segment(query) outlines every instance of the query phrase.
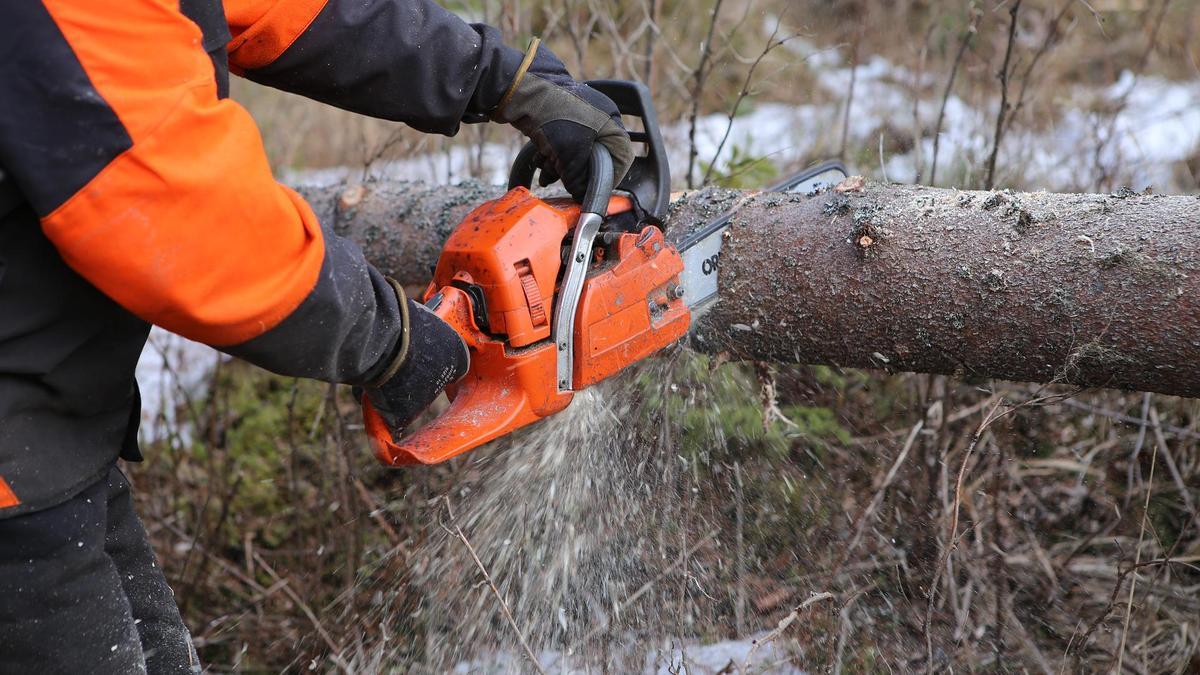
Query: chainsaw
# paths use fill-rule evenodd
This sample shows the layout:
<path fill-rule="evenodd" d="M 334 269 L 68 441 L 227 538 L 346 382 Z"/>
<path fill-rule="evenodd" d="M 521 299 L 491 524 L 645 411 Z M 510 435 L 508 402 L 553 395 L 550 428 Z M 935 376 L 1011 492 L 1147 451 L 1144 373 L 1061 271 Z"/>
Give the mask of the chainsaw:
<path fill-rule="evenodd" d="M 686 335 L 693 319 L 716 300 L 720 251 L 731 214 L 717 218 L 671 245 L 663 232 L 670 195 L 670 173 L 664 145 L 647 87 L 635 82 L 604 80 L 587 83 L 613 100 L 623 116 L 638 118 L 630 139 L 643 148 L 620 185 L 614 186 L 611 156 L 598 144 L 590 157 L 590 181 L 582 204 L 567 198 L 542 198 L 531 193 L 538 150 L 530 144 L 521 149 L 511 167 L 507 194 L 476 207 L 456 228 L 445 243 L 424 299 L 425 304 L 459 333 L 470 350 L 470 368 L 464 379 L 446 389 L 451 405 L 432 421 L 396 442 L 373 407 L 364 406 L 364 421 L 378 459 L 386 465 L 431 464 L 447 460 L 565 409 L 578 391 L 598 383 Z M 826 162 L 769 187 L 770 191 L 811 191 L 837 182 L 847 174 L 840 163 Z"/>

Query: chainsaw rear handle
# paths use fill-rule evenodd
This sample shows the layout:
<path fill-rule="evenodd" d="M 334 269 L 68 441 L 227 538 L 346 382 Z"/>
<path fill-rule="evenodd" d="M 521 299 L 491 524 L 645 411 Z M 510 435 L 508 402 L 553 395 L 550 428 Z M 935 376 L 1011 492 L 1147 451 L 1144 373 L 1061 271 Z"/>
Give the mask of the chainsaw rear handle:
<path fill-rule="evenodd" d="M 460 287 L 448 286 L 437 293 L 425 304 L 462 336 L 472 352 L 472 363 L 467 375 L 447 388 L 452 403 L 441 415 L 398 439 L 366 397 L 363 402 L 364 423 L 376 456 L 384 465 L 436 464 L 461 454 L 563 409 L 570 403 L 574 392 L 558 392 L 544 386 L 547 373 L 553 373 L 555 350 L 549 346 L 527 350 L 519 355 L 511 355 L 505 342 L 489 339 L 480 332 L 474 320 L 472 300 Z"/>
<path fill-rule="evenodd" d="M 582 213 L 591 213 L 603 217 L 607 215 L 608 206 L 614 186 L 614 170 L 611 155 L 603 145 L 597 143 L 592 146 L 589 167 L 589 181 L 581 207 Z M 538 149 L 531 141 L 523 147 L 514 161 L 510 170 L 508 190 L 518 187 L 531 188 L 536 167 L 535 162 L 538 156 Z"/>

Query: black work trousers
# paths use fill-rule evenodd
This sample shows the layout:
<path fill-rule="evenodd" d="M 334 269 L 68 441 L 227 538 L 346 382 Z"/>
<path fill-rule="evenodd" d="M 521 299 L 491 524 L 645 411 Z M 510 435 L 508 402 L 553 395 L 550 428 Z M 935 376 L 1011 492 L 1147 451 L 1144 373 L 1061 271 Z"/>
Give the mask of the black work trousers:
<path fill-rule="evenodd" d="M 144 529 L 134 510 L 125 476 L 114 466 L 105 477 L 62 505 L 0 521 L 0 673 L 199 673 L 199 662 L 164 575 L 156 563 Z"/>

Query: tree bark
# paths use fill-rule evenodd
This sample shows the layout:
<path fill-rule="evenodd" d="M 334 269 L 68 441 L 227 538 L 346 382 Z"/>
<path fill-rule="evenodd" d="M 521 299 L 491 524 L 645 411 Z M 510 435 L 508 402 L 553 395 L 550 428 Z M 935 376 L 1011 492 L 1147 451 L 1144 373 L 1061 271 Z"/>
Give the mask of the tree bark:
<path fill-rule="evenodd" d="M 807 363 L 1141 390 L 1200 397 L 1200 199 L 1189 196 L 975 192 L 870 183 L 851 178 L 837 189 L 813 197 L 706 190 L 686 195 L 674 203 L 666 232 L 675 240 L 729 208 L 736 210 L 721 259 L 719 302 L 699 320 L 694 342 L 702 349 L 751 360 Z M 443 239 L 472 206 L 501 192 L 478 184 L 432 188 L 415 184 L 385 183 L 362 187 L 303 189 L 324 222 L 361 244 L 370 260 L 405 283 L 426 283 Z"/>

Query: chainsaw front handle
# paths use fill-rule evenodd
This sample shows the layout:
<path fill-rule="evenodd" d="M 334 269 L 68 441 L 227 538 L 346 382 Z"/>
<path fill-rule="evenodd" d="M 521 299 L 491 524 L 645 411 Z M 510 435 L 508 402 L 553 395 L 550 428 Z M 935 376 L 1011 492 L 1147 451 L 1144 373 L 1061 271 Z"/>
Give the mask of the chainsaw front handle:
<path fill-rule="evenodd" d="M 581 204 L 581 221 L 584 214 L 592 214 L 602 220 L 607 214 L 609 202 L 614 188 L 614 169 L 612 157 L 607 148 L 597 142 L 592 148 L 589 167 L 589 183 L 583 200 Z"/>
<path fill-rule="evenodd" d="M 583 212 L 595 214 L 602 217 L 606 214 L 608 205 L 614 186 L 614 171 L 612 157 L 606 148 L 598 143 L 593 145 L 590 157 L 589 172 L 589 183 L 581 207 Z M 538 148 L 530 141 L 524 145 L 511 166 L 509 175 L 508 190 L 518 187 L 532 188 L 534 175 L 537 169 L 536 161 L 539 155 Z"/>
<path fill-rule="evenodd" d="M 585 84 L 611 99 L 622 116 L 640 120 L 640 125 L 626 125 L 632 143 L 643 145 L 643 151 L 637 152 L 622 182 L 612 188 L 630 194 L 644 214 L 652 223 L 660 225 L 664 222 L 670 199 L 670 170 L 665 144 L 661 134 L 650 91 L 644 84 L 632 81 L 612 80 L 589 80 Z M 534 145 L 526 144 L 510 168 L 508 189 L 520 186 L 531 188 L 536 170 L 535 161 L 539 153 Z"/>

